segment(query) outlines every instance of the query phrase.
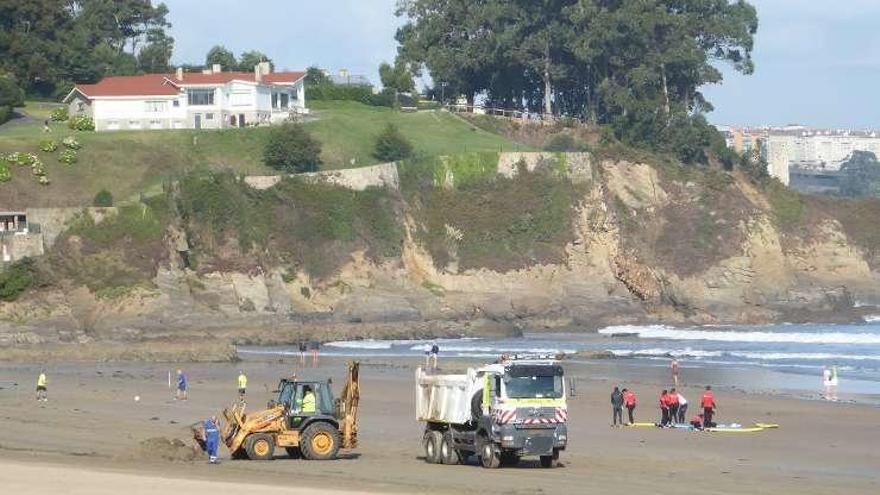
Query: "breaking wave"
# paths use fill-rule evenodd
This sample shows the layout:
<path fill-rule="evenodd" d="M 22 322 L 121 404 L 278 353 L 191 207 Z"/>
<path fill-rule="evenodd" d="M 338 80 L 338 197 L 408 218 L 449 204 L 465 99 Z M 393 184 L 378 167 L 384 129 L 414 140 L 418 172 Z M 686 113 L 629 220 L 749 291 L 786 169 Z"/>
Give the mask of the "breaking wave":
<path fill-rule="evenodd" d="M 681 329 L 660 325 L 651 325 L 647 326 L 617 326 L 607 327 L 599 330 L 600 334 L 612 336 L 633 335 L 646 339 L 655 339 L 688 341 L 699 340 L 703 341 L 734 342 L 787 343 L 816 344 L 880 344 L 880 333 L 814 332 L 784 332 L 762 331 L 711 330 L 699 329 Z"/>

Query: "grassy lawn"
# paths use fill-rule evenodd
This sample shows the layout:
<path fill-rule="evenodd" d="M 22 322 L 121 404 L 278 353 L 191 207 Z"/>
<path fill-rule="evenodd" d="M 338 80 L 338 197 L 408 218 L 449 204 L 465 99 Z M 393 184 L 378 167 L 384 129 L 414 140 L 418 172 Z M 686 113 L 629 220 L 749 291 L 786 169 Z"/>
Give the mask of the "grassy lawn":
<path fill-rule="evenodd" d="M 54 102 L 38 101 L 29 100 L 25 102 L 25 107 L 20 109 L 19 110 L 31 117 L 42 122 L 50 118 L 50 114 L 54 109 L 65 106 L 64 104 Z"/>
<path fill-rule="evenodd" d="M 324 169 L 351 168 L 351 160 L 355 160 L 356 166 L 374 165 L 377 161 L 372 155 L 376 136 L 390 123 L 398 126 L 403 134 L 412 141 L 416 152 L 430 156 L 485 151 L 508 151 L 527 150 L 527 148 L 498 135 L 475 128 L 452 114 L 441 112 L 402 113 L 385 107 L 372 107 L 354 102 L 338 101 L 315 101 L 308 104 L 319 119 L 306 125 L 324 145 L 323 152 Z"/>
<path fill-rule="evenodd" d="M 41 116 L 36 122 L 2 126 L 0 130 L 0 155 L 17 151 L 36 153 L 45 165 L 51 185 L 40 186 L 29 170 L 12 166 L 12 181 L 0 184 L 0 202 L 7 208 L 87 205 L 101 188 L 107 188 L 117 201 L 131 200 L 159 190 L 164 180 L 198 168 L 229 169 L 242 174 L 272 174 L 276 172 L 262 164 L 262 150 L 270 128 L 235 129 L 216 131 L 203 130 L 125 131 L 99 133 L 70 131 L 64 124 L 51 123 L 51 133 L 43 133 Z M 428 112 L 410 114 L 348 102 L 315 102 L 312 106 L 318 119 L 305 124 L 323 144 L 324 170 L 351 167 L 351 160 L 355 159 L 355 166 L 366 166 L 378 162 L 371 155 L 375 137 L 387 123 L 394 123 L 413 141 L 417 152 L 432 155 L 480 151 L 516 150 L 524 148 L 502 137 L 480 130 L 449 114 Z M 49 139 L 59 142 L 72 134 L 83 144 L 76 164 L 68 166 L 58 162 L 59 150 L 53 153 L 39 152 L 40 141 Z M 25 111 L 36 118 L 52 111 L 53 104 L 30 102 Z"/>

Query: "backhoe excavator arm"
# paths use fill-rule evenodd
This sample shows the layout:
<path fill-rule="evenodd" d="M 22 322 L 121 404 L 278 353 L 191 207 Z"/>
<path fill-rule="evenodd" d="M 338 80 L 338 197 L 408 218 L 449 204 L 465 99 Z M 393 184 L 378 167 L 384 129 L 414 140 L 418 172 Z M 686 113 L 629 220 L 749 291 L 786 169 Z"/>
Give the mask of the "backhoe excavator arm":
<path fill-rule="evenodd" d="M 355 448 L 357 445 L 358 423 L 358 410 L 360 393 L 359 388 L 359 362 L 354 361 L 349 364 L 348 377 L 340 398 L 338 417 L 340 421 L 342 441 L 342 448 Z"/>

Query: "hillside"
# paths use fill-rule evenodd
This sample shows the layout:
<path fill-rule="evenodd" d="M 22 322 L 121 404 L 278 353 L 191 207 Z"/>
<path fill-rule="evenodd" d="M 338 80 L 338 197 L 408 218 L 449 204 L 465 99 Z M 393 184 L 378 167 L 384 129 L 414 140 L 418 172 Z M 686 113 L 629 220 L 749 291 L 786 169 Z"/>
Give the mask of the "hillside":
<path fill-rule="evenodd" d="M 610 158 L 604 153 L 472 153 L 443 158 L 420 158 L 389 166 L 395 179 L 378 188 L 372 168 L 338 172 L 359 186 L 349 189 L 318 177 L 285 179 L 273 187 L 254 189 L 231 174 L 202 172 L 185 176 L 176 187 L 140 205 L 122 208 L 105 219 L 81 216 L 30 271 L 36 287 L 14 303 L 0 303 L 0 344 L 27 356 L 32 343 L 84 342 L 123 345 L 136 356 L 162 355 L 154 346 L 203 338 L 209 329 L 214 342 L 287 343 L 307 333 L 321 338 L 480 334 L 544 328 L 586 328 L 626 322 L 709 323 L 719 324 L 850 320 L 880 301 L 876 280 L 880 267 L 877 227 L 861 220 L 880 214 L 880 202 L 806 199 L 771 184 L 760 185 L 737 173 L 680 166 L 660 157 L 629 152 Z M 117 354 L 102 347 L 106 359 Z"/>
<path fill-rule="evenodd" d="M 153 194 L 161 190 L 161 183 L 197 169 L 228 170 L 245 175 L 266 175 L 274 172 L 262 164 L 262 150 L 269 128 L 236 129 L 217 131 L 193 131 L 189 130 L 98 133 L 71 131 L 61 124 L 53 124 L 51 133 L 42 133 L 42 122 L 48 117 L 47 104 L 31 102 L 24 112 L 33 117 L 24 122 L 0 127 L 0 157 L 16 151 L 35 153 L 45 165 L 52 185 L 41 187 L 27 169 L 13 169 L 13 181 L 0 184 L 0 203 L 5 208 L 27 208 L 89 205 L 97 192 L 105 187 L 119 200 L 136 201 L 141 194 Z M 314 117 L 305 124 L 323 144 L 323 170 L 375 164 L 377 160 L 371 156 L 374 137 L 389 123 L 397 125 L 413 143 L 417 152 L 429 155 L 452 154 L 476 151 L 507 151 L 528 148 L 494 134 L 477 129 L 451 115 L 432 112 L 404 113 L 381 107 L 372 107 L 352 102 L 313 102 Z M 48 139 L 58 142 L 72 134 L 82 145 L 76 165 L 67 166 L 58 161 L 59 151 L 48 153 L 40 151 L 40 142 Z"/>

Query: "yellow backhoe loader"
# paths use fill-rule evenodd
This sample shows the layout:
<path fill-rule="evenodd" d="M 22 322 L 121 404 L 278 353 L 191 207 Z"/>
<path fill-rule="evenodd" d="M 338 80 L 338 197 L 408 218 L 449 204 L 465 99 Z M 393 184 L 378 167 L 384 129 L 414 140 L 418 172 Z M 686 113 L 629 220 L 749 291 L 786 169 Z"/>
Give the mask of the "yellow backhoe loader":
<path fill-rule="evenodd" d="M 223 410 L 220 427 L 221 439 L 229 449 L 234 459 L 272 460 L 276 447 L 285 448 L 290 458 L 300 457 L 311 460 L 328 460 L 337 458 L 339 449 L 349 449 L 357 447 L 359 388 L 359 362 L 349 363 L 347 380 L 341 398 L 334 400 L 329 381 L 323 382 L 281 379 L 278 389 L 278 398 L 270 402 L 268 409 L 260 411 L 247 413 L 243 401 Z"/>

